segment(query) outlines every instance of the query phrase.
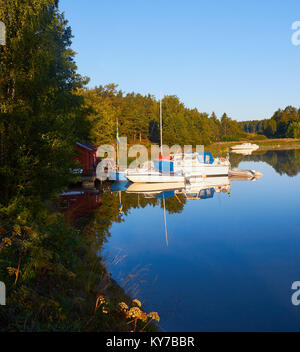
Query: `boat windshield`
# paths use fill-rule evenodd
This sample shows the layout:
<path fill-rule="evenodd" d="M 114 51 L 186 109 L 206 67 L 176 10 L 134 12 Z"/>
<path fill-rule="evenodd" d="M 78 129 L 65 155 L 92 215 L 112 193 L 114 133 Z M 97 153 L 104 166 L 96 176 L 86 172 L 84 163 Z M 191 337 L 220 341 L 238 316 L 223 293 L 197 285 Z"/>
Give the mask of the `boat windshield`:
<path fill-rule="evenodd" d="M 214 160 L 214 159 L 211 153 L 204 152 L 200 152 L 198 155 L 198 161 L 201 163 L 209 164 L 213 164 Z"/>

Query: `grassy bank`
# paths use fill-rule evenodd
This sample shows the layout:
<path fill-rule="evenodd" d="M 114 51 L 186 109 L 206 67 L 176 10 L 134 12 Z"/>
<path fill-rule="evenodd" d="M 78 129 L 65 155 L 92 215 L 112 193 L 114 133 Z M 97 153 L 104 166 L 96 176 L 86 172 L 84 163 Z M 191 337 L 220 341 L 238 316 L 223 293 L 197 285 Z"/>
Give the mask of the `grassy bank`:
<path fill-rule="evenodd" d="M 146 331 L 157 330 L 152 319 L 159 319 L 156 313 L 145 314 L 138 300 L 133 301 L 111 278 L 101 257 L 101 250 L 109 228 L 105 225 L 102 230 L 91 227 L 89 221 L 74 225 L 65 220 L 61 214 L 51 211 L 45 206 L 39 203 L 36 209 L 24 207 L 24 200 L 20 200 L 8 209 L 0 208 L 0 279 L 6 284 L 7 292 L 7 306 L 0 308 L 0 331 L 36 332 L 43 331 L 139 331 L 148 323 Z"/>

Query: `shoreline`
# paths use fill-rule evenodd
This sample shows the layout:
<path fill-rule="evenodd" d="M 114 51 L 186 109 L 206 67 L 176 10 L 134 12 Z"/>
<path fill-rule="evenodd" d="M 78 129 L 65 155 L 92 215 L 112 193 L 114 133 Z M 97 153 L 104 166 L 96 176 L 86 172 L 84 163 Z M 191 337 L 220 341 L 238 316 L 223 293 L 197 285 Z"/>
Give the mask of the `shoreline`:
<path fill-rule="evenodd" d="M 247 140 L 227 142 L 222 142 L 214 143 L 205 147 L 205 150 L 214 154 L 219 152 L 222 156 L 227 153 L 230 152 L 230 148 L 235 145 L 245 143 L 251 143 L 259 145 L 259 149 L 256 151 L 265 150 L 283 150 L 300 149 L 300 139 L 284 138 L 280 139 L 275 139 Z"/>

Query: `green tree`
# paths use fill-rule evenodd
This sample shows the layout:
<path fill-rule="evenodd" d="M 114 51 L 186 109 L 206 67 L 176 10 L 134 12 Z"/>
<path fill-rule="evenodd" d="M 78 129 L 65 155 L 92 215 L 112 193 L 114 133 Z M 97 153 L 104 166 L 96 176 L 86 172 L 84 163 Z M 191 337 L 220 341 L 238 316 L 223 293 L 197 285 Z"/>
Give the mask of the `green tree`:
<path fill-rule="evenodd" d="M 116 92 L 117 85 L 110 84 L 104 87 L 100 86 L 92 90 L 90 89 L 81 90 L 80 94 L 84 97 L 86 106 L 89 111 L 88 118 L 92 127 L 90 132 L 89 139 L 96 145 L 106 144 L 115 142 L 116 138 L 116 122 L 119 117 L 120 111 L 120 105 L 117 100 L 117 90 Z"/>
<path fill-rule="evenodd" d="M 272 119 L 266 122 L 265 130 L 265 134 L 269 137 L 273 137 L 276 133 L 277 129 L 277 124 L 275 120 Z"/>
<path fill-rule="evenodd" d="M 0 167 L 0 176 L 5 187 L 1 187 L 1 202 L 7 203 L 9 199 L 17 195 L 33 196 L 45 198 L 63 187 L 70 178 L 69 169 L 72 165 L 71 160 L 74 153 L 74 144 L 77 139 L 84 139 L 88 133 L 88 124 L 86 123 L 82 97 L 74 92 L 88 81 L 77 74 L 74 59 L 74 53 L 70 48 L 72 35 L 63 14 L 59 12 L 57 0 L 0 0 L 0 20 L 6 24 L 7 34 L 7 45 L 1 49 L 0 56 L 1 67 L 0 84 L 0 148 L 1 152 Z"/>
<path fill-rule="evenodd" d="M 287 132 L 287 137 L 294 138 L 300 138 L 300 122 L 292 122 L 289 126 Z"/>

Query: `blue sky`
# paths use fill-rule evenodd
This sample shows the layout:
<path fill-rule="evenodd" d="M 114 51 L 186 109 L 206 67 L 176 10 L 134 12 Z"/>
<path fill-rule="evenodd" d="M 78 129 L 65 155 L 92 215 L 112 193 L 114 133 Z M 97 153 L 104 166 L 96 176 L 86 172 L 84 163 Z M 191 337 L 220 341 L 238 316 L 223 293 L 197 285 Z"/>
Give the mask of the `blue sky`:
<path fill-rule="evenodd" d="M 300 0 L 294 0 L 197 0 L 85 0 L 87 1 L 60 0 L 60 9 L 64 11 L 73 31 L 74 38 L 72 47 L 78 53 L 76 60 L 80 73 L 91 78 L 90 86 L 117 83 L 124 92 L 150 93 L 159 98 L 160 93 L 167 95 L 177 95 L 186 106 L 210 113 L 214 110 L 219 117 L 224 112 L 235 119 L 240 120 L 269 118 L 276 109 L 290 105 L 299 106 L 300 91 L 300 46 L 292 46 L 291 37 L 294 32 L 291 28 L 293 21 L 300 21 Z"/>

